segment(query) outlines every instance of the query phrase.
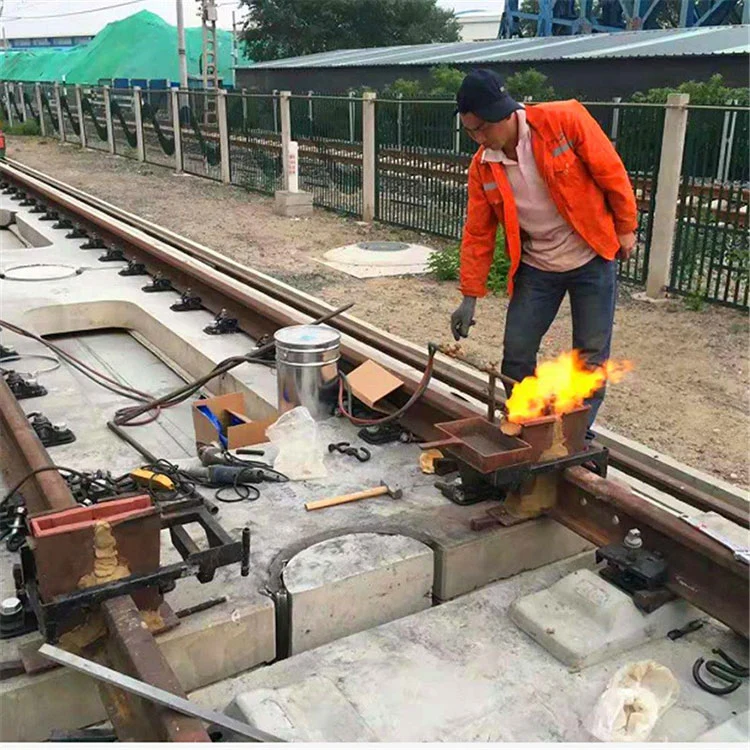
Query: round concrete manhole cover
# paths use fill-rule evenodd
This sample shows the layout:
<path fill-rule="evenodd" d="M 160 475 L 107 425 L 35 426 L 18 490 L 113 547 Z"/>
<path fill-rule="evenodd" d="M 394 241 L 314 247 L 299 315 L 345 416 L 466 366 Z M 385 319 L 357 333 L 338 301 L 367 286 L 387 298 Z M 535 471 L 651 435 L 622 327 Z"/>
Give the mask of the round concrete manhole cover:
<path fill-rule="evenodd" d="M 388 241 L 365 241 L 357 244 L 357 247 L 372 252 L 387 252 L 402 251 L 408 249 L 410 245 L 402 242 Z"/>
<path fill-rule="evenodd" d="M 12 267 L 5 269 L 0 273 L 0 277 L 7 280 L 24 281 L 43 281 L 56 280 L 78 275 L 82 273 L 82 269 L 72 266 L 60 264 L 49 264 L 40 263 L 36 264 L 25 264 Z"/>
<path fill-rule="evenodd" d="M 360 278 L 416 274 L 426 273 L 427 263 L 433 251 L 430 247 L 402 242 L 378 241 L 366 241 L 332 249 L 325 253 L 323 262 L 341 271 Z"/>

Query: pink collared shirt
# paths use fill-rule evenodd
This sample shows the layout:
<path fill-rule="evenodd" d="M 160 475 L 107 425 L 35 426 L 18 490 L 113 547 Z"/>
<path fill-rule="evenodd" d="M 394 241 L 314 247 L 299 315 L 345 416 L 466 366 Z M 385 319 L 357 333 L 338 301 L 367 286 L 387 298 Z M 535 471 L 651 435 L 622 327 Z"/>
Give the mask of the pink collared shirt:
<path fill-rule="evenodd" d="M 521 261 L 544 271 L 561 272 L 572 270 L 590 261 L 596 254 L 565 220 L 559 212 L 537 167 L 532 150 L 532 133 L 526 121 L 526 112 L 522 108 L 514 113 L 518 120 L 519 140 L 516 148 L 517 161 L 512 160 L 501 150 L 485 149 L 481 160 L 488 162 L 498 162 L 503 165 L 513 192 L 521 232 L 522 252 Z"/>

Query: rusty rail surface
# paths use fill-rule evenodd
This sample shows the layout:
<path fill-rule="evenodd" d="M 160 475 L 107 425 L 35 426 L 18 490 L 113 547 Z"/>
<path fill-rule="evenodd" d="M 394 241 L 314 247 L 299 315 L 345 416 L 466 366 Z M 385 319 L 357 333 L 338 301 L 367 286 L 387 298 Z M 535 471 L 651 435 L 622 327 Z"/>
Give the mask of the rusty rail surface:
<path fill-rule="evenodd" d="M 145 628 L 131 597 L 120 597 L 105 602 L 102 607 L 109 634 L 105 646 L 108 659 L 114 667 L 151 684 L 184 697 L 184 692 L 151 633 Z M 150 703 L 108 686 L 99 685 L 102 699 L 120 740 L 179 741 L 210 741 L 200 721 Z M 0 466 L 10 489 L 25 476 L 36 469 L 54 464 L 31 427 L 20 405 L 11 392 L 4 380 L 0 378 Z M 31 516 L 77 506 L 68 486 L 57 471 L 44 471 L 29 479 L 20 490 Z"/>
<path fill-rule="evenodd" d="M 96 227 L 97 234 L 126 246 L 126 253 L 145 263 L 149 269 L 165 271 L 177 288 L 191 287 L 211 310 L 226 307 L 229 299 L 238 307 L 232 311 L 248 334 L 258 336 L 299 320 L 299 313 L 316 317 L 332 309 L 327 304 L 150 223 L 139 220 L 121 210 L 63 186 L 59 189 L 39 178 L 0 166 L 6 175 L 60 210 Z M 597 544 L 621 540 L 629 524 L 639 527 L 645 539 L 664 546 L 669 552 L 672 589 L 747 637 L 748 586 L 747 569 L 731 559 L 731 553 L 668 513 L 610 481 L 598 479 L 585 470 L 568 470 L 565 475 L 564 488 L 555 518 Z M 461 392 L 455 398 L 430 388 L 404 419 L 405 426 L 427 440 L 437 437 L 434 423 L 477 415 L 460 394 L 467 394 L 487 403 L 487 382 L 481 375 L 435 359 L 435 378 Z M 369 346 L 409 366 L 423 371 L 427 355 L 409 342 L 389 339 L 381 332 L 345 315 L 337 318 L 336 326 L 354 340 L 342 344 L 342 357 L 354 365 L 373 355 Z M 654 475 L 655 485 L 697 508 L 715 511 L 747 527 L 748 510 L 733 507 L 647 466 L 636 466 L 636 474 L 649 483 Z M 417 379 L 400 373 L 407 395 L 417 387 Z M 613 463 L 627 472 L 633 459 L 625 455 Z M 267 296 L 265 300 L 241 287 L 236 280 Z M 619 524 L 613 526 L 612 515 L 618 515 Z M 125 215 L 125 225 L 116 219 Z"/>
<path fill-rule="evenodd" d="M 581 467 L 572 467 L 565 470 L 556 506 L 551 513 L 552 517 L 598 546 L 621 541 L 625 532 L 631 528 L 639 528 L 646 549 L 659 550 L 668 565 L 668 587 L 672 592 L 712 615 L 746 638 L 749 634 L 748 623 L 750 608 L 750 566 L 734 558 L 732 551 L 689 525 L 676 516 L 639 498 L 627 488 L 601 477 Z"/>
<path fill-rule="evenodd" d="M 207 276 L 206 269 L 189 262 L 194 259 L 298 312 L 316 318 L 333 310 L 330 305 L 258 271 L 253 270 L 206 247 L 47 176 L 12 160 L 0 165 L 0 173 L 69 213 L 94 225 L 98 234 L 128 246 L 128 254 L 145 263 L 152 270 L 162 270 L 168 274 L 177 288 L 189 287 L 202 296 L 207 309 L 218 312 L 230 299 L 240 306 L 232 311 L 245 331 L 253 337 L 271 333 L 281 325 L 288 325 L 296 321 L 243 291 Z M 701 510 L 712 510 L 745 527 L 750 527 L 750 506 L 738 508 L 672 476 L 666 471 L 657 470 L 612 447 L 610 464 Z M 427 364 L 427 355 L 424 349 L 408 342 L 395 339 L 348 315 L 336 318 L 336 327 L 343 333 L 419 371 L 423 371 Z M 434 379 L 487 404 L 487 380 L 482 374 L 458 367 L 445 359 L 435 358 Z M 476 414 L 457 400 L 444 399 L 438 408 L 445 409 L 449 419 L 458 419 Z M 341 350 L 344 358 L 355 364 L 364 360 L 363 354 L 345 345 Z M 153 240 L 180 251 L 186 256 L 181 259 L 158 250 Z M 424 418 L 411 427 L 421 424 L 427 431 L 423 435 L 427 440 L 438 436 Z M 413 389 L 416 381 L 407 379 L 406 389 Z"/>

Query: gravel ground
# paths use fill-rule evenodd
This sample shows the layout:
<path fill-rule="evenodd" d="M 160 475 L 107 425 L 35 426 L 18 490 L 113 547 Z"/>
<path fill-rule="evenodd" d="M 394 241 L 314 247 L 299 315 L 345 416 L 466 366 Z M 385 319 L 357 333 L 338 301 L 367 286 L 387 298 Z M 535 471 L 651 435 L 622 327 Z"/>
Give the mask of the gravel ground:
<path fill-rule="evenodd" d="M 289 219 L 273 215 L 271 198 L 199 178 L 175 174 L 170 170 L 43 139 L 11 137 L 7 155 L 160 224 L 335 304 L 355 300 L 354 315 L 418 344 L 449 340 L 448 318 L 460 299 L 456 282 L 438 282 L 426 276 L 357 280 L 320 265 L 315 259 L 331 248 L 367 239 L 417 241 L 440 249 L 451 243 L 444 240 L 375 223 L 366 224 L 317 209 L 311 218 Z M 638 302 L 622 287 L 614 335 L 613 357 L 633 360 L 636 369 L 623 382 L 610 388 L 598 421 L 609 428 L 692 465 L 743 486 L 748 486 L 748 317 L 743 313 L 712 306 L 694 312 L 678 299 L 659 306 Z M 479 302 L 476 326 L 463 349 L 480 360 L 499 359 L 507 299 L 494 297 Z M 542 357 L 550 357 L 570 347 L 570 314 L 566 303 L 542 345 Z"/>

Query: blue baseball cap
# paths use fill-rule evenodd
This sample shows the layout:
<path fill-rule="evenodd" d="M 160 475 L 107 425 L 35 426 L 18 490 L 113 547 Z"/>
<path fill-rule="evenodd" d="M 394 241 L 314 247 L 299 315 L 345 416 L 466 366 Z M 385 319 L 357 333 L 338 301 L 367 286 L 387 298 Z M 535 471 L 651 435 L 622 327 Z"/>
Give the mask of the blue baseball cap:
<path fill-rule="evenodd" d="M 465 76 L 457 93 L 457 112 L 462 114 L 471 113 L 488 122 L 498 122 L 507 118 L 516 110 L 522 109 L 522 105 L 515 101 L 507 92 L 502 77 L 493 71 L 485 69 L 475 69 Z"/>

